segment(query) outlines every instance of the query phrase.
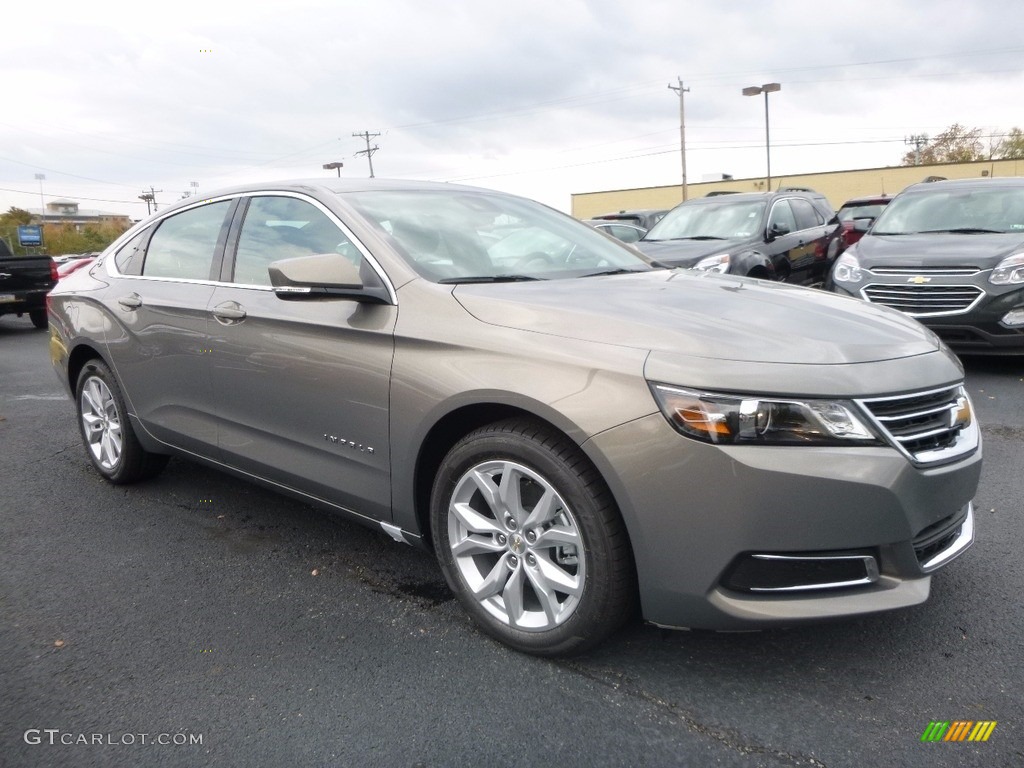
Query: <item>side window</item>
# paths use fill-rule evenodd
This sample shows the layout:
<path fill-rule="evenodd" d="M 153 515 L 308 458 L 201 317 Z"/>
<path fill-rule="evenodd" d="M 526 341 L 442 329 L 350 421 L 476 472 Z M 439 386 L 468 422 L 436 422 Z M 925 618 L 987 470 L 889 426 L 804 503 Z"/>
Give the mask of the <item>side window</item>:
<path fill-rule="evenodd" d="M 287 197 L 260 196 L 251 198 L 239 237 L 232 281 L 238 284 L 270 286 L 268 268 L 271 263 L 278 260 L 315 254 L 336 253 L 343 255 L 357 266 L 361 264 L 361 253 L 331 219 L 317 207 L 303 200 Z"/>
<path fill-rule="evenodd" d="M 137 234 L 117 251 L 114 257 L 115 263 L 119 272 L 125 275 L 141 275 L 144 254 L 143 246 L 149 231 L 148 229 Z"/>
<path fill-rule="evenodd" d="M 152 277 L 163 277 L 208 280 L 225 216 L 231 205 L 229 200 L 192 209 L 165 219 L 154 232 L 147 249 L 142 275 Z"/>
<path fill-rule="evenodd" d="M 797 229 L 795 218 L 789 200 L 781 200 L 776 202 L 772 209 L 768 226 L 769 232 L 774 231 L 780 234 L 784 234 L 796 231 Z"/>
<path fill-rule="evenodd" d="M 802 230 L 812 228 L 822 223 L 820 216 L 816 213 L 813 206 L 809 201 L 795 198 L 789 201 L 795 216 L 797 230 Z"/>

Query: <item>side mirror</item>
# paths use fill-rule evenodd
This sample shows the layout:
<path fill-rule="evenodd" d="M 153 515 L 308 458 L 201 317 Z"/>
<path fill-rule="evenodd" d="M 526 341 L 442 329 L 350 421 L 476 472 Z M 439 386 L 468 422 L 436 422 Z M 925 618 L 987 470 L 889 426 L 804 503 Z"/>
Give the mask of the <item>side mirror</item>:
<path fill-rule="evenodd" d="M 790 229 L 785 223 L 779 222 L 774 222 L 770 227 L 768 231 L 768 240 L 771 241 L 778 237 L 786 235 L 790 233 Z"/>
<path fill-rule="evenodd" d="M 268 268 L 271 283 L 280 298 L 295 300 L 329 298 L 347 298 L 362 302 L 379 303 L 389 303 L 387 292 L 374 275 L 376 285 L 366 286 L 360 273 L 360 269 L 345 257 L 334 253 L 325 253 L 292 258 L 272 262 Z"/>
<path fill-rule="evenodd" d="M 853 219 L 852 227 L 854 231 L 864 233 L 868 231 L 874 222 L 875 218 L 873 217 L 861 217 Z"/>

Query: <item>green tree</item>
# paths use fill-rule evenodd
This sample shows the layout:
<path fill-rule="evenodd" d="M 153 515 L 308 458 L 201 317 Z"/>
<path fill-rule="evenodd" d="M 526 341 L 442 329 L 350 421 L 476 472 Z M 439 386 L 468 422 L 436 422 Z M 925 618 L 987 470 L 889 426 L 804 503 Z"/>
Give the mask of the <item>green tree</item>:
<path fill-rule="evenodd" d="M 33 215 L 25 210 L 12 206 L 8 211 L 0 215 L 0 238 L 4 239 L 15 255 L 24 254 L 27 250 L 18 245 L 17 226 L 31 224 L 33 220 Z"/>
<path fill-rule="evenodd" d="M 994 145 L 992 154 L 994 159 L 1024 159 L 1024 132 L 1018 127 L 1014 127 L 1001 139 Z"/>
<path fill-rule="evenodd" d="M 954 124 L 937 135 L 919 150 L 915 149 L 907 152 L 902 159 L 902 165 L 924 165 L 944 163 L 968 162 L 987 159 L 982 140 L 982 128 L 967 129 L 959 124 Z"/>

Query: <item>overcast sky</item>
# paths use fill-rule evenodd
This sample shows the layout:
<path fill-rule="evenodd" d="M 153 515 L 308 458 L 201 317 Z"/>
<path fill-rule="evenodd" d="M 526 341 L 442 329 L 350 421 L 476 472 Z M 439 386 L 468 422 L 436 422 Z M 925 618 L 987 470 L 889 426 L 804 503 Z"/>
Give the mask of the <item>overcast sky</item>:
<path fill-rule="evenodd" d="M 681 76 L 686 86 L 687 175 L 692 183 L 722 171 L 738 178 L 764 175 L 764 100 L 741 96 L 742 87 L 777 81 L 783 90 L 770 96 L 773 175 L 900 164 L 910 134 L 935 134 L 954 122 L 996 133 L 1024 124 L 1024 46 L 1020 34 L 1024 11 L 1021 0 L 893 0 L 855 4 L 774 0 L 735 2 L 567 0 L 290 0 L 286 2 L 50 0 L 6 5 L 0 51 L 5 97 L 0 108 L 0 207 L 40 208 L 40 181 L 43 197 L 79 199 L 82 207 L 143 216 L 146 208 L 137 196 L 151 185 L 164 205 L 198 186 L 203 195 L 229 183 L 331 175 L 321 165 L 340 160 L 343 176 L 367 177 L 366 144 L 352 133 L 378 133 L 373 161 L 376 176 L 453 181 L 516 192 L 569 211 L 570 193 L 679 183 L 679 99 L 667 86 Z"/>

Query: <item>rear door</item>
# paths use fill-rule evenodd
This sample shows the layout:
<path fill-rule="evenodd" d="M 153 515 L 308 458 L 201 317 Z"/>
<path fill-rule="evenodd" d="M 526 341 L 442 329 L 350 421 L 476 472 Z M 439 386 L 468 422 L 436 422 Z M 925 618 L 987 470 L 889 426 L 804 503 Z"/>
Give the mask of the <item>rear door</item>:
<path fill-rule="evenodd" d="M 817 274 L 825 269 L 825 240 L 827 228 L 822 217 L 808 201 L 795 197 L 775 200 L 770 211 L 768 222 L 768 249 L 779 280 L 799 284 L 808 284 L 819 282 L 824 277 Z"/>
<path fill-rule="evenodd" d="M 210 346 L 208 338 L 209 306 L 214 289 L 213 275 L 219 270 L 228 224 L 235 201 L 223 200 L 202 204 L 171 215 L 130 241 L 115 256 L 115 266 L 122 275 L 113 281 L 107 302 L 115 320 L 108 332 L 107 342 L 110 359 L 132 410 L 151 434 L 165 442 L 211 458 L 217 455 L 216 427 L 209 372 Z"/>
<path fill-rule="evenodd" d="M 232 233 L 230 250 L 234 252 L 210 301 L 211 377 L 218 404 L 219 444 L 227 464 L 377 519 L 390 519 L 389 393 L 397 307 L 342 299 L 282 300 L 272 290 L 267 267 L 275 260 L 321 253 L 341 253 L 363 269 L 371 268 L 351 234 L 327 208 L 313 199 L 293 193 L 250 196 L 239 228 Z"/>

